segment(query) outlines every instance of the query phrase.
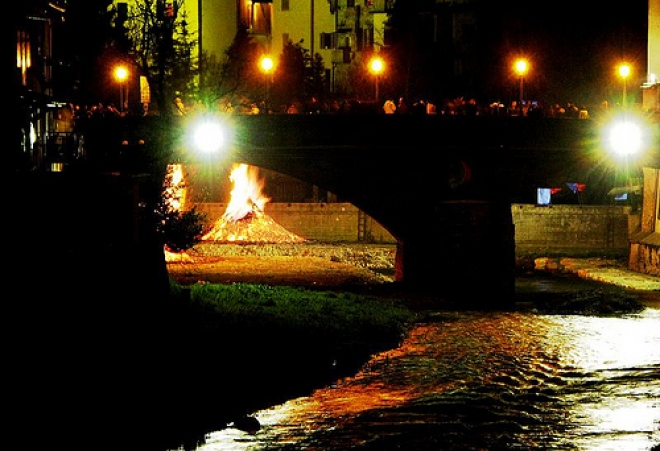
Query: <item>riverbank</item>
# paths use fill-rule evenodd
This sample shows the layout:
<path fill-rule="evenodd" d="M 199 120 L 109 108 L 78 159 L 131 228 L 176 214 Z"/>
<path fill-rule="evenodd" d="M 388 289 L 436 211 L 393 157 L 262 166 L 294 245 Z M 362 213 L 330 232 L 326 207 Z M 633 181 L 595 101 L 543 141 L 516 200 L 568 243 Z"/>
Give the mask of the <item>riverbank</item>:
<path fill-rule="evenodd" d="M 261 244 L 253 245 L 200 243 L 186 253 L 185 257 L 168 263 L 169 273 L 176 281 L 185 285 L 202 282 L 219 283 L 244 282 L 288 285 L 336 287 L 348 284 L 367 285 L 380 285 L 393 281 L 396 250 L 395 244 L 318 243 L 313 242 L 298 244 Z M 532 271 L 545 272 L 553 274 L 574 274 L 582 278 L 634 290 L 660 292 L 660 278 L 628 269 L 626 260 L 606 257 L 535 256 L 531 257 L 520 256 L 517 260 L 517 269 L 520 274 Z"/>
<path fill-rule="evenodd" d="M 248 320 L 236 323 L 231 315 L 216 323 L 202 315 L 194 317 L 185 308 L 185 299 L 148 299 L 148 304 L 135 304 L 141 294 L 108 278 L 109 274 L 121 276 L 128 266 L 124 260 L 114 259 L 95 266 L 88 260 L 76 262 L 91 279 L 82 278 L 80 274 L 65 280 L 68 284 L 53 285 L 53 292 L 66 295 L 59 297 L 34 296 L 32 285 L 40 285 L 39 295 L 50 287 L 37 277 L 22 286 L 27 292 L 13 304 L 20 305 L 18 340 L 8 367 L 11 373 L 10 385 L 20 393 L 11 415 L 21 423 L 20 438 L 27 446 L 36 447 L 65 442 L 69 449 L 87 449 L 92 442 L 97 449 L 116 449 L 121 446 L 152 451 L 163 451 L 187 442 L 192 450 L 196 441 L 208 431 L 220 429 L 237 413 L 247 414 L 255 409 L 298 396 L 335 378 L 351 373 L 351 365 L 344 358 L 317 352 L 326 345 L 304 328 L 265 328 Z M 321 323 L 342 325 L 332 309 L 340 292 L 348 286 L 360 294 L 385 295 L 417 310 L 443 308 L 427 296 L 401 294 L 388 288 L 387 271 L 393 268 L 393 245 L 377 249 L 346 244 L 337 246 L 227 248 L 205 257 L 212 261 L 208 269 L 235 267 L 254 277 L 268 276 L 267 266 L 255 266 L 256 256 L 273 270 L 291 274 L 290 282 L 307 281 L 303 288 L 327 289 L 327 306 L 317 312 Z M 208 281 L 199 263 L 178 262 L 168 263 L 168 268 L 179 267 L 190 280 L 190 287 L 204 286 Z M 347 278 L 337 287 L 321 286 L 320 281 L 329 279 L 327 268 L 335 268 L 340 275 L 357 274 L 359 278 Z M 220 336 L 199 335 L 220 324 Z M 372 327 L 374 318 L 368 316 L 360 328 Z M 536 292 L 548 286 L 530 286 Z M 74 296 L 68 296 L 68 288 L 75 289 Z M 17 317 L 9 315 L 14 327 Z M 54 284 L 56 279 L 51 275 L 47 280 Z M 235 273 L 228 282 L 238 281 Z M 59 266 L 57 274 L 66 274 Z"/>
<path fill-rule="evenodd" d="M 305 244 L 280 246 L 208 245 L 196 249 L 188 262 L 181 261 L 170 263 L 168 267 L 189 278 L 191 289 L 195 290 L 210 283 L 265 283 L 269 285 L 291 285 L 328 291 L 331 297 L 348 288 L 387 299 L 397 299 L 401 305 L 419 312 L 421 318 L 436 311 L 450 312 L 447 306 L 428 296 L 397 291 L 384 273 L 393 269 L 395 246 Z M 513 310 L 550 314 L 617 315 L 635 312 L 640 308 L 628 294 L 633 293 L 645 293 L 644 301 L 660 299 L 660 293 L 653 287 L 658 280 L 626 270 L 621 261 L 598 258 L 584 259 L 542 258 L 531 260 L 531 266 L 520 265 L 517 280 L 517 300 Z M 265 366 L 272 368 L 269 378 L 287 382 L 297 389 L 308 390 L 313 368 L 321 368 L 324 358 L 319 352 L 312 350 L 300 354 L 295 350 L 309 345 L 318 350 L 324 344 L 310 338 L 310 332 L 302 330 L 289 340 L 291 346 L 283 349 L 279 345 L 275 362 L 287 361 L 286 366 L 271 362 L 268 358 L 261 359 L 256 368 L 249 349 L 259 349 L 259 343 L 275 343 L 262 328 L 255 329 L 246 324 L 245 330 L 252 330 L 250 338 L 236 344 L 236 352 L 231 359 L 232 367 L 251 368 L 246 374 L 263 374 L 258 368 Z M 352 374 L 337 367 L 327 368 L 327 377 Z M 278 396 L 285 385 L 278 381 L 279 388 L 272 392 L 265 386 L 258 386 L 259 390 L 267 389 L 265 394 Z M 327 384 L 329 380 L 320 371 L 316 386 Z M 561 294 L 553 280 L 562 279 Z M 599 280 L 594 278 L 599 267 L 603 273 Z M 629 288 L 632 280 L 639 282 L 636 289 Z M 337 356 L 337 362 L 343 361 L 343 356 Z M 207 431 L 214 428 L 209 424 Z M 196 425 L 202 424 L 200 418 Z"/>
<path fill-rule="evenodd" d="M 535 259 L 535 269 L 543 271 L 566 273 L 570 273 L 575 274 L 582 278 L 635 290 L 644 291 L 660 292 L 660 278 L 647 274 L 634 271 L 628 268 L 625 261 L 609 258 L 585 258 L 563 257 L 543 257 Z"/>

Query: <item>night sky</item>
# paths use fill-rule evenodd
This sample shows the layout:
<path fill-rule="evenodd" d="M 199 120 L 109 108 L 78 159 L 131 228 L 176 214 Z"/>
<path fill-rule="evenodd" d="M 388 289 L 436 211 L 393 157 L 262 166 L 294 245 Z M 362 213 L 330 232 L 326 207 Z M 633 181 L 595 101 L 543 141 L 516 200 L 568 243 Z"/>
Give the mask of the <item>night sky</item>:
<path fill-rule="evenodd" d="M 530 95 L 554 97 L 561 102 L 571 101 L 591 105 L 610 98 L 619 99 L 623 84 L 616 71 L 617 64 L 625 60 L 633 66 L 634 71 L 628 81 L 629 100 L 642 101 L 639 87 L 647 78 L 648 0 L 630 0 L 616 3 L 590 0 L 558 0 L 544 4 L 536 2 L 521 2 L 515 6 L 520 12 L 522 26 L 506 35 L 504 51 L 513 52 L 517 50 L 530 56 L 533 66 L 526 82 Z"/>

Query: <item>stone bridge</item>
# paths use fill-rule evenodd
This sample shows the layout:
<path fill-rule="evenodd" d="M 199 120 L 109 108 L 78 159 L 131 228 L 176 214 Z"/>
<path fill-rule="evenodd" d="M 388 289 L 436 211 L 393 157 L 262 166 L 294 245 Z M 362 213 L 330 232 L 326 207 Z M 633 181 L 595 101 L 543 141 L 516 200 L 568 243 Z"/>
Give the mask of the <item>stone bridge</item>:
<path fill-rule="evenodd" d="M 262 116 L 228 116 L 224 119 L 233 130 L 233 139 L 224 158 L 273 170 L 316 185 L 355 205 L 383 225 L 398 241 L 396 281 L 436 292 L 439 297 L 481 303 L 484 296 L 511 299 L 514 293 L 515 247 L 511 202 L 536 203 L 536 188 L 561 186 L 568 182 L 586 183 L 591 197 L 602 197 L 614 183 L 603 160 L 596 123 L 590 120 L 540 119 L 505 117 L 490 117 L 390 115 L 302 115 Z"/>

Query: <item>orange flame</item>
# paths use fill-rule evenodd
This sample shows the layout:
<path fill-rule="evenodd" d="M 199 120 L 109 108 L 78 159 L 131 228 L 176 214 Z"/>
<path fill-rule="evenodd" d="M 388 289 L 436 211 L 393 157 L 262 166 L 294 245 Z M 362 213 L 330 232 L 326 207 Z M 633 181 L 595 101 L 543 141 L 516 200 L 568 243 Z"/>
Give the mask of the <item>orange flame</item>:
<path fill-rule="evenodd" d="M 186 191 L 183 168 L 183 164 L 168 164 L 167 169 L 163 185 L 165 201 L 170 211 L 180 211 L 185 207 L 186 201 Z M 192 259 L 185 251 L 177 253 L 171 252 L 166 244 L 164 249 L 166 262 L 170 262 L 177 261 L 182 262 L 191 261 Z"/>
<path fill-rule="evenodd" d="M 169 164 L 167 167 L 167 171 L 164 183 L 164 189 L 168 208 L 172 211 L 179 211 L 185 208 L 186 200 L 186 192 L 184 179 L 183 166 L 182 164 Z"/>
<path fill-rule="evenodd" d="M 297 243 L 306 241 L 305 239 L 289 232 L 266 215 L 264 211 L 266 203 L 271 200 L 262 194 L 264 181 L 258 177 L 258 169 L 244 164 L 238 164 L 233 167 L 230 178 L 234 185 L 231 194 L 231 199 L 222 217 L 216 223 L 212 229 L 203 236 L 202 240 L 241 242 Z"/>
<path fill-rule="evenodd" d="M 264 183 L 258 176 L 258 170 L 245 164 L 238 164 L 234 166 L 230 175 L 230 179 L 233 183 L 234 187 L 231 192 L 231 199 L 222 218 L 228 221 L 237 221 L 256 211 L 263 212 L 265 205 L 270 199 L 262 195 L 262 191 Z"/>

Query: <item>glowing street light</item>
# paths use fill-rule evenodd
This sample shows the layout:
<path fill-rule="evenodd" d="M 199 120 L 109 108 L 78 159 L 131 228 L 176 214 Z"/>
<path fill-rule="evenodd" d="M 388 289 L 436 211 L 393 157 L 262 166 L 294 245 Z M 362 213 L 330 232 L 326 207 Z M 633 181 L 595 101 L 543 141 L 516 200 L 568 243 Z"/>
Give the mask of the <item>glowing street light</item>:
<path fill-rule="evenodd" d="M 528 73 L 529 69 L 529 64 L 527 60 L 523 58 L 518 58 L 514 63 L 514 69 L 516 73 L 519 77 L 519 105 L 520 113 L 522 116 L 523 110 L 524 88 L 524 76 Z"/>
<path fill-rule="evenodd" d="M 381 75 L 385 69 L 385 63 L 383 59 L 375 55 L 369 62 L 368 66 L 370 71 L 375 77 L 375 102 L 377 106 L 379 103 L 379 80 Z"/>
<path fill-rule="evenodd" d="M 269 56 L 266 55 L 261 58 L 259 62 L 259 66 L 264 73 L 266 90 L 264 106 L 267 114 L 269 103 L 269 92 L 270 76 L 274 68 L 274 63 L 273 59 Z"/>
<path fill-rule="evenodd" d="M 654 140 L 651 126 L 643 117 L 629 111 L 624 111 L 611 118 L 609 122 L 605 124 L 602 133 L 603 146 L 609 153 L 612 163 L 622 178 L 624 186 L 614 187 L 610 194 L 632 196 L 639 188 L 635 185 L 639 185 L 639 171 L 647 159 L 653 160 L 652 147 Z M 633 196 L 630 200 L 639 200 L 638 196 Z M 637 204 L 633 204 L 634 209 Z"/>
<path fill-rule="evenodd" d="M 120 112 L 124 112 L 124 90 L 125 84 L 128 79 L 129 73 L 128 69 L 124 66 L 117 66 L 114 71 L 114 76 L 117 81 L 119 85 L 120 103 Z M 126 102 L 128 95 L 126 92 Z"/>
<path fill-rule="evenodd" d="M 604 144 L 617 161 L 628 161 L 637 160 L 641 158 L 645 152 L 649 150 L 649 131 L 642 118 L 637 117 L 632 113 L 623 113 L 615 117 L 606 126 L 604 137 L 605 141 Z"/>
<path fill-rule="evenodd" d="M 189 138 L 194 149 L 202 154 L 211 156 L 217 154 L 221 149 L 227 145 L 228 139 L 228 128 L 215 117 L 202 116 L 193 122 L 190 126 Z"/>
<path fill-rule="evenodd" d="M 630 65 L 627 63 L 622 63 L 618 68 L 618 72 L 623 81 L 622 102 L 622 108 L 626 108 L 627 98 L 626 100 L 627 94 L 627 80 L 630 75 L 632 70 Z"/>

